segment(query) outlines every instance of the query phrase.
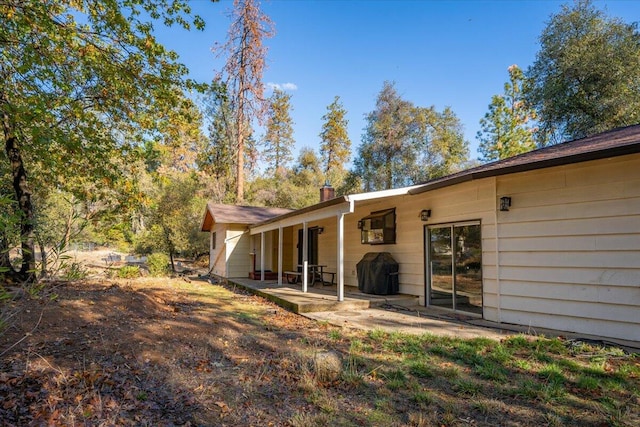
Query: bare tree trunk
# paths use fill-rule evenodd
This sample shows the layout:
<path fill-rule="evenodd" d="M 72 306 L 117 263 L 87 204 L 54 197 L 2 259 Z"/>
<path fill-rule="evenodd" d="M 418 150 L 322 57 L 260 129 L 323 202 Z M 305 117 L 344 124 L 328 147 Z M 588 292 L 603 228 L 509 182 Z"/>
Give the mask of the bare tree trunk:
<path fill-rule="evenodd" d="M 174 273 L 176 272 L 174 262 L 175 246 L 171 240 L 170 231 L 167 227 L 163 225 L 163 230 L 164 232 L 169 254 L 171 267 L 171 271 Z"/>
<path fill-rule="evenodd" d="M 15 136 L 7 136 L 5 149 L 10 162 L 13 180 L 13 186 L 22 216 L 21 221 L 22 263 L 20 274 L 23 278 L 27 278 L 35 269 L 33 225 L 33 207 L 31 201 L 31 192 L 28 187 L 27 182 L 27 176 L 17 143 Z"/>
<path fill-rule="evenodd" d="M 236 183 L 236 204 L 242 204 L 244 201 L 244 141 L 243 123 L 242 122 L 243 118 L 239 116 L 238 120 L 237 131 L 238 150 L 237 154 Z"/>
<path fill-rule="evenodd" d="M 75 208 L 72 202 L 70 208 L 70 209 L 66 219 L 65 230 L 63 239 L 64 243 L 64 248 L 65 250 L 69 248 L 73 223 L 73 220 L 75 216 Z"/>
<path fill-rule="evenodd" d="M 39 237 L 42 237 L 37 233 L 34 235 L 36 236 L 36 240 L 38 244 L 41 255 L 41 268 L 40 266 L 41 276 L 39 277 L 43 278 L 47 276 L 47 256 L 46 247 L 43 240 Z"/>

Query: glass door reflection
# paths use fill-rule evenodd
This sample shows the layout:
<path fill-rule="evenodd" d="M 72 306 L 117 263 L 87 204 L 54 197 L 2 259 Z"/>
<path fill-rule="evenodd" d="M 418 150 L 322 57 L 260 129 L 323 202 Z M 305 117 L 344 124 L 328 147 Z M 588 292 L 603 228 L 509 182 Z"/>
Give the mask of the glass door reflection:
<path fill-rule="evenodd" d="M 435 306 L 482 315 L 482 249 L 479 223 L 468 223 L 464 224 L 428 227 L 428 235 L 428 296 L 428 305 Z"/>
<path fill-rule="evenodd" d="M 429 241 L 430 245 L 429 260 L 430 281 L 429 304 L 453 309 L 453 287 L 451 235 L 451 227 L 429 228 Z"/>

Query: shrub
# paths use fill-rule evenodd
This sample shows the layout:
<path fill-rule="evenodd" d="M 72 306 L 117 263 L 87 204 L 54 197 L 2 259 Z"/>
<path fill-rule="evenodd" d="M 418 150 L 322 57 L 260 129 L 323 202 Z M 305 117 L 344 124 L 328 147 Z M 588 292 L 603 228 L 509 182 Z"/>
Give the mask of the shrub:
<path fill-rule="evenodd" d="M 118 278 L 129 279 L 140 277 L 140 270 L 138 266 L 130 266 L 126 265 L 119 269 L 117 274 Z"/>
<path fill-rule="evenodd" d="M 73 263 L 67 265 L 63 265 L 62 273 L 62 277 L 67 280 L 73 281 L 74 280 L 80 280 L 86 278 L 88 274 L 87 270 L 81 263 L 75 262 L 71 262 Z"/>
<path fill-rule="evenodd" d="M 169 271 L 169 258 L 166 254 L 160 253 L 154 253 L 149 255 L 147 259 L 147 263 L 149 270 L 149 274 L 152 276 L 166 276 Z"/>

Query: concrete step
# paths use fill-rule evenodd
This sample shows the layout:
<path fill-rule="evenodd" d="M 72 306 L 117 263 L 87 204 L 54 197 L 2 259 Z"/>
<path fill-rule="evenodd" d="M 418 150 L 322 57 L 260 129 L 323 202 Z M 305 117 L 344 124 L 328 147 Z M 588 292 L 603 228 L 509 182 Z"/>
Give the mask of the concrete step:
<path fill-rule="evenodd" d="M 361 293 L 358 288 L 350 287 L 345 287 L 345 297 L 343 302 L 337 302 L 337 291 L 335 286 L 319 286 L 309 287 L 309 291 L 305 293 L 296 285 L 285 284 L 279 287 L 276 283 L 269 283 L 243 279 L 227 279 L 232 283 L 263 297 L 294 313 L 307 313 L 339 310 L 343 311 L 364 310 L 374 307 L 389 305 L 411 306 L 418 304 L 418 297 L 400 294 L 394 295 L 374 295 Z"/>

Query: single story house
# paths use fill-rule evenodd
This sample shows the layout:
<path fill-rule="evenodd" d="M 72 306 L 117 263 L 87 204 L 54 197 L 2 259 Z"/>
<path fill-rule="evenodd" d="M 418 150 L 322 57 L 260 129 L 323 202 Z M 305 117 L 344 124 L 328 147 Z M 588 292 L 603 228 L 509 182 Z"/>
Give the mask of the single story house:
<path fill-rule="evenodd" d="M 224 277 L 245 276 L 252 268 L 247 253 L 254 253 L 259 265 L 276 272 L 291 270 L 300 265 L 323 265 L 336 276 L 338 302 L 344 298 L 344 286 L 358 286 L 357 263 L 369 252 L 389 252 L 399 265 L 399 292 L 419 296 L 420 304 L 485 319 L 489 321 L 640 341 L 640 124 L 548 147 L 467 170 L 411 187 L 328 198 L 315 205 L 247 223 L 234 231 L 248 237 L 243 253 L 245 264 L 221 270 L 212 254 L 212 267 Z M 218 221 L 220 205 L 209 205 L 206 213 Z M 214 233 L 217 228 L 208 226 L 206 215 L 202 229 Z M 309 278 L 304 277 L 302 287 L 305 292 Z M 282 282 L 282 273 L 275 275 Z"/>
<path fill-rule="evenodd" d="M 261 279 L 264 271 L 265 279 L 271 279 L 275 276 L 271 266 L 273 258 L 270 254 L 262 255 L 254 245 L 255 239 L 250 238 L 248 226 L 290 212 L 290 209 L 241 206 L 208 203 L 200 229 L 210 233 L 210 242 L 209 263 L 210 273 L 220 277 L 248 277 Z M 277 247 L 279 242 L 269 242 L 269 245 Z M 256 265 L 259 260 L 263 260 L 260 264 Z"/>

